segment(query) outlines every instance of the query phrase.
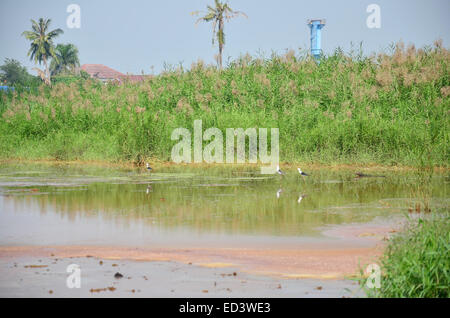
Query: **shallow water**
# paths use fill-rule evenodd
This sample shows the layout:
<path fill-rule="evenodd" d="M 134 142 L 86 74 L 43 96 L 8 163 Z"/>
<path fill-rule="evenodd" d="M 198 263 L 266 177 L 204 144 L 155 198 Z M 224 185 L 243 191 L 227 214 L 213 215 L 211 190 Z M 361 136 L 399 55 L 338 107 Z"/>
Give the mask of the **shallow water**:
<path fill-rule="evenodd" d="M 373 222 L 389 222 L 404 215 L 423 196 L 424 178 L 414 173 L 373 173 L 387 176 L 382 178 L 355 178 L 355 171 L 339 171 L 313 170 L 310 177 L 303 178 L 294 170 L 288 171 L 286 176 L 260 175 L 258 167 L 163 167 L 149 173 L 144 169 L 118 169 L 68 165 L 9 164 L 0 166 L 0 245 L 52 245 L 75 244 L 140 246 L 213 246 L 217 245 L 242 246 L 246 243 L 264 246 L 272 244 L 286 245 L 324 240 L 323 229 L 339 225 Z M 448 178 L 444 175 L 434 175 L 426 188 L 432 209 L 448 209 Z"/>

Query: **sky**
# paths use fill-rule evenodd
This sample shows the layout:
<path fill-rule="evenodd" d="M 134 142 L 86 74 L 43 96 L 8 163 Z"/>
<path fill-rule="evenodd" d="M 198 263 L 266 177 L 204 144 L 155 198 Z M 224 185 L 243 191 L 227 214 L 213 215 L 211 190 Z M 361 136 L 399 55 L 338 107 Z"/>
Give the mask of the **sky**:
<path fill-rule="evenodd" d="M 0 0 L 0 64 L 7 58 L 14 58 L 30 69 L 36 65 L 26 56 L 31 44 L 20 34 L 25 30 L 31 29 L 30 19 L 49 18 L 53 21 L 49 29 L 61 28 L 65 33 L 55 39 L 55 43 L 73 43 L 79 48 L 80 64 L 103 64 L 124 73 L 137 74 L 159 73 L 166 65 L 190 67 L 193 62 L 200 59 L 207 63 L 214 63 L 218 48 L 211 45 L 212 27 L 210 23 L 200 23 L 195 26 L 196 17 L 191 16 L 191 11 L 206 10 L 206 5 L 213 4 L 214 0 L 129 0 L 125 1 L 105 0 Z M 450 0 L 317 0 L 313 1 L 295 0 L 228 0 L 231 9 L 245 12 L 249 18 L 238 17 L 225 25 L 226 42 L 224 53 L 224 63 L 243 54 L 270 56 L 272 52 L 283 53 L 289 49 L 309 49 L 310 32 L 306 22 L 310 18 L 326 18 L 326 25 L 322 32 L 322 48 L 325 54 L 330 54 L 338 47 L 350 52 L 352 42 L 356 50 L 362 41 L 365 54 L 386 50 L 390 43 L 401 40 L 406 44 L 414 44 L 418 47 L 432 44 L 437 39 L 442 39 L 445 47 L 450 47 Z M 381 28 L 368 28 L 366 21 L 370 13 L 365 11 L 370 4 L 376 4 L 380 7 Z M 69 28 L 66 21 L 70 14 L 66 9 L 72 3 L 80 6 L 80 28 Z"/>

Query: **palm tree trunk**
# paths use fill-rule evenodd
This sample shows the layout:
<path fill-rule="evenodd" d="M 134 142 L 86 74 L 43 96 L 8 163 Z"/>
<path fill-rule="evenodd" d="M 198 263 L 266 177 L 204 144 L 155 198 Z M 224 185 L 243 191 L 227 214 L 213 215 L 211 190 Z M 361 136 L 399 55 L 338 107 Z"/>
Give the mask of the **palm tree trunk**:
<path fill-rule="evenodd" d="M 224 28 L 224 24 L 222 19 L 220 19 L 219 22 L 219 28 L 218 32 L 219 36 L 219 54 L 218 59 L 219 69 L 222 69 L 222 55 L 224 43 L 223 44 L 224 35 L 223 37 Z"/>
<path fill-rule="evenodd" d="M 50 81 L 50 77 L 49 70 L 47 62 L 47 56 L 45 55 L 44 54 L 43 59 L 45 70 L 45 74 L 47 81 L 47 82 L 49 86 L 51 82 Z"/>
<path fill-rule="evenodd" d="M 223 45 L 221 44 L 219 44 L 219 55 L 218 57 L 219 69 L 222 69 L 222 57 Z"/>

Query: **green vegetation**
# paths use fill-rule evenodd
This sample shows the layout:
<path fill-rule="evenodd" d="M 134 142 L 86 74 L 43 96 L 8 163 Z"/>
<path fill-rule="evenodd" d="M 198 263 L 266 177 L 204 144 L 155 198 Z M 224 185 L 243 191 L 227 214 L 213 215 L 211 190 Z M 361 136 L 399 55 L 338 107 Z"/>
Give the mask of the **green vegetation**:
<path fill-rule="evenodd" d="M 86 72 L 82 70 L 79 72 L 74 73 L 70 72 L 64 72 L 57 75 L 53 75 L 51 78 L 53 84 L 62 83 L 66 84 L 77 83 L 82 83 L 87 80 L 90 79 L 90 75 Z"/>
<path fill-rule="evenodd" d="M 51 75 L 53 76 L 59 74 L 73 74 L 76 72 L 76 68 L 80 66 L 77 47 L 73 44 L 67 43 L 69 44 L 58 44 L 55 49 L 55 56 L 57 57 L 52 59 L 50 66 Z"/>
<path fill-rule="evenodd" d="M 39 84 L 39 80 L 34 76 L 30 75 L 27 71 L 26 67 L 22 66 L 18 60 L 6 58 L 3 65 L 0 66 L 0 80 L 2 85 L 5 84 L 11 86 L 35 86 Z"/>
<path fill-rule="evenodd" d="M 48 84 L 50 84 L 50 74 L 48 64 L 49 59 L 52 57 L 57 60 L 54 45 L 52 40 L 64 32 L 60 28 L 50 31 L 48 31 L 51 21 L 51 19 L 46 19 L 40 18 L 37 23 L 34 19 L 31 20 L 32 26 L 32 31 L 25 31 L 21 34 L 28 40 L 31 41 L 30 48 L 28 52 L 28 56 L 36 63 L 44 63 L 44 71 L 37 68 L 35 68 L 42 80 Z"/>
<path fill-rule="evenodd" d="M 173 129 L 183 127 L 192 130 L 194 119 L 203 119 L 203 128 L 216 127 L 225 132 L 226 127 L 278 127 L 280 131 L 280 157 L 282 161 L 330 163 L 376 163 L 389 165 L 436 166 L 448 167 L 449 143 L 449 102 L 450 88 L 449 69 L 450 53 L 438 42 L 434 46 L 418 49 L 411 46 L 406 49 L 400 44 L 389 53 L 365 58 L 362 54 L 345 54 L 339 51 L 317 64 L 307 56 L 290 51 L 282 56 L 274 55 L 267 59 L 244 56 L 231 63 L 223 70 L 197 62 L 187 72 L 182 69 L 171 69 L 142 83 L 115 85 L 80 79 L 67 84 L 63 82 L 33 90 L 18 90 L 0 95 L 0 157 L 5 158 L 126 161 L 141 162 L 147 158 L 170 160 L 171 150 L 175 142 L 170 139 Z"/>
<path fill-rule="evenodd" d="M 371 297 L 434 297 L 450 297 L 450 214 L 444 200 L 441 205 L 436 201 L 437 197 L 446 198 L 446 186 L 442 194 L 438 194 L 433 183 L 433 169 L 420 167 L 415 174 L 416 182 L 408 181 L 411 199 L 409 203 L 409 215 L 406 219 L 407 222 L 401 232 L 393 236 L 388 242 L 383 255 L 378 262 L 381 266 L 381 289 L 369 289 L 364 286 L 367 295 Z M 366 283 L 366 278 L 362 277 L 359 280 L 362 285 Z"/>
<path fill-rule="evenodd" d="M 448 213 L 431 215 L 426 218 L 422 218 L 411 222 L 405 231 L 396 236 L 391 240 L 381 261 L 381 288 L 367 291 L 369 296 L 376 297 L 433 297 L 450 298 L 450 292 L 450 217 Z"/>

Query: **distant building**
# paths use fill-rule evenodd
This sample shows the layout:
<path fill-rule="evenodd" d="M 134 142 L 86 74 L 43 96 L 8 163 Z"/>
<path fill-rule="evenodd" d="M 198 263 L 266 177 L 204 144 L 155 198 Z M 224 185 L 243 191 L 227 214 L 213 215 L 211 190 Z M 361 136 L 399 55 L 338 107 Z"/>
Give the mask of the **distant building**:
<path fill-rule="evenodd" d="M 143 75 L 132 75 L 124 74 L 111 68 L 101 64 L 85 64 L 81 66 L 81 69 L 89 74 L 91 78 L 94 78 L 102 81 L 103 82 L 117 81 L 121 83 L 125 81 L 129 81 L 133 83 L 140 82 L 149 76 Z"/>

